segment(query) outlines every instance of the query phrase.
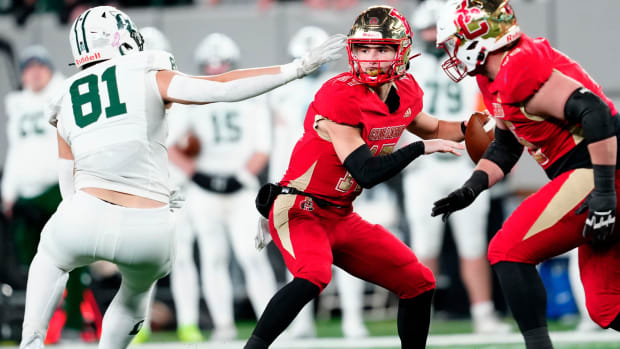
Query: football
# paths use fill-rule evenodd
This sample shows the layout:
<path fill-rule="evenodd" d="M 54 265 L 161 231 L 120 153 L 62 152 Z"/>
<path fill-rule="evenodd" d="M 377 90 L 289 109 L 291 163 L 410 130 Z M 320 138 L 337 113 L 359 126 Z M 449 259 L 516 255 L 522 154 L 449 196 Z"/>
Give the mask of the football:
<path fill-rule="evenodd" d="M 495 119 L 486 113 L 478 112 L 474 112 L 470 117 L 467 124 L 465 136 L 465 147 L 472 161 L 476 164 L 482 157 L 487 148 L 494 138 Z M 490 120 L 484 124 L 488 117 Z"/>
<path fill-rule="evenodd" d="M 185 156 L 190 157 L 195 157 L 199 154 L 201 149 L 201 145 L 200 141 L 197 136 L 189 132 L 185 137 L 175 144 L 178 148 Z"/>

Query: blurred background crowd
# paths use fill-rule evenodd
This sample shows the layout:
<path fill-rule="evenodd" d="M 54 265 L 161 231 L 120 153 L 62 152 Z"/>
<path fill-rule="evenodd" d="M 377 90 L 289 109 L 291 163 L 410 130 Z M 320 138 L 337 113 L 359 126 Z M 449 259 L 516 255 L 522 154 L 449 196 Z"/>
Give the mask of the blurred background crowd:
<path fill-rule="evenodd" d="M 65 77 L 76 72 L 71 62 L 67 33 L 75 16 L 91 5 L 109 4 L 126 10 L 145 36 L 147 48 L 171 51 L 182 71 L 200 74 L 216 74 L 232 69 L 285 63 L 336 32 L 346 33 L 357 12 L 375 2 L 352 0 L 127 0 L 112 1 L 52 0 L 0 0 L 0 137 L 0 165 L 2 173 L 0 228 L 0 341 L 19 339 L 27 268 L 36 250 L 40 231 L 60 200 L 55 167 L 56 151 L 55 130 L 42 118 L 45 101 Z M 260 253 L 252 248 L 258 215 L 252 201 L 260 183 L 280 180 L 295 142 L 301 134 L 305 110 L 323 81 L 348 68 L 344 59 L 310 77 L 287 85 L 263 96 L 241 103 L 192 108 L 172 108 L 170 122 L 171 171 L 175 185 L 187 194 L 186 207 L 178 212 L 177 264 L 170 275 L 159 282 L 152 308 L 150 327 L 146 326 L 138 340 L 147 340 L 151 330 L 177 330 L 180 340 L 202 341 L 200 331 L 211 330 L 214 341 L 236 338 L 235 322 L 255 319 L 274 292 L 287 278 L 286 268 L 273 245 Z M 434 271 L 438 281 L 434 304 L 435 318 L 472 318 L 471 332 L 510 331 L 510 326 L 500 320 L 507 309 L 485 259 L 486 244 L 514 206 L 546 181 L 543 172 L 526 155 L 502 184 L 493 188 L 477 209 L 454 215 L 446 226 L 437 218 L 430 220 L 431 203 L 462 183 L 473 166 L 467 157 L 457 160 L 437 156 L 419 161 L 387 183 L 366 191 L 354 206 L 364 218 L 385 226 L 412 247 L 420 259 Z M 575 0 L 512 0 L 522 28 L 534 36 L 547 36 L 552 44 L 578 60 L 599 81 L 608 97 L 620 102 L 620 81 L 617 77 L 615 34 L 620 28 L 613 14 L 620 11 L 620 3 L 614 0 L 598 0 L 592 3 Z M 439 68 L 444 56 L 433 46 L 437 0 L 412 1 L 392 0 L 386 2 L 407 15 L 414 31 L 414 49 L 423 54 L 412 62 L 411 72 L 425 91 L 424 109 L 440 118 L 466 119 L 472 111 L 484 109 L 472 81 L 454 85 Z M 349 338 L 369 335 L 364 322 L 395 318 L 397 300 L 384 290 L 337 274 L 334 281 L 292 326 L 290 336 L 315 337 L 313 314 L 317 319 L 342 318 L 341 333 Z M 120 281 L 115 270 L 105 263 L 72 272 L 65 297 L 53 319 L 48 339 L 51 344 L 62 337 L 91 341 L 97 339 L 102 315 Z M 568 255 L 541 265 L 540 270 L 549 294 L 549 317 L 579 319 L 579 285 L 569 278 Z M 198 185 L 182 174 L 185 166 L 194 166 L 211 177 L 209 184 Z M 592 328 L 587 320 L 580 327 Z"/>

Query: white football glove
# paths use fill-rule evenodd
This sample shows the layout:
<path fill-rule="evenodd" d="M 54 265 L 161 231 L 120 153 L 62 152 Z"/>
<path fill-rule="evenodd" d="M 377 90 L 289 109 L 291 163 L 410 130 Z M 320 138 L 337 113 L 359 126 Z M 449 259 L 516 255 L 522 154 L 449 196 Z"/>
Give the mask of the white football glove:
<path fill-rule="evenodd" d="M 265 217 L 260 216 L 258 221 L 257 228 L 257 232 L 255 238 L 255 248 L 260 251 L 269 244 L 272 240 L 271 235 L 269 229 L 269 220 L 264 218 Z"/>
<path fill-rule="evenodd" d="M 185 198 L 182 192 L 178 189 L 174 189 L 170 192 L 169 203 L 169 207 L 172 209 L 178 209 L 182 208 L 183 204 L 184 204 Z"/>
<path fill-rule="evenodd" d="M 297 65 L 297 77 L 301 78 L 312 73 L 319 68 L 322 64 L 342 58 L 342 50 L 345 48 L 347 40 L 347 36 L 343 34 L 336 34 L 331 36 L 318 46 L 310 50 L 302 57 L 294 61 Z"/>

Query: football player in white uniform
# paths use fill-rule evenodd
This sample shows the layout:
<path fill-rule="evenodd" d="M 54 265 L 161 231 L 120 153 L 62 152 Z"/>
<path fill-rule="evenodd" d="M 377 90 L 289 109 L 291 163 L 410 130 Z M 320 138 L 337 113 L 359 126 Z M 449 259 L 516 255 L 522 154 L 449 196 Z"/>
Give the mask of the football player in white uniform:
<path fill-rule="evenodd" d="M 442 222 L 431 217 L 428 213 L 437 197 L 443 197 L 464 180 L 473 167 L 471 160 L 466 156 L 458 157 L 437 154 L 418 160 L 403 171 L 403 181 L 405 204 L 405 209 L 411 232 L 411 242 L 413 250 L 423 264 L 429 267 L 435 275 L 439 275 L 438 257 L 440 253 L 443 239 L 444 226 Z M 476 110 L 480 98 L 477 86 L 473 78 L 456 85 L 443 72 L 441 64 L 445 59 L 445 52 L 435 47 L 436 30 L 435 26 L 444 2 L 439 0 L 427 0 L 419 5 L 414 11 L 411 17 L 412 28 L 418 36 L 422 45 L 422 54 L 411 66 L 410 70 L 424 91 L 424 110 L 429 113 L 450 120 L 461 120 Z M 508 332 L 510 327 L 498 320 L 491 298 L 491 276 L 489 264 L 486 258 L 487 240 L 486 229 L 490 200 L 486 192 L 486 196 L 475 202 L 466 213 L 458 212 L 450 217 L 450 222 L 459 257 L 459 264 L 461 276 L 469 297 L 474 333 L 497 333 Z M 413 135 L 407 133 L 407 141 L 411 142 Z M 419 183 L 434 183 L 431 185 L 419 185 Z"/>
<path fill-rule="evenodd" d="M 229 272 L 230 253 L 231 249 L 245 276 L 247 293 L 257 316 L 261 314 L 276 288 L 275 278 L 266 254 L 255 251 L 253 239 L 255 234 L 258 215 L 254 206 L 254 198 L 259 187 L 257 176 L 267 165 L 271 143 L 270 122 L 264 99 L 256 98 L 246 101 L 205 106 L 185 106 L 171 109 L 171 118 L 183 119 L 186 123 L 182 133 L 192 132 L 201 143 L 201 152 L 196 156 L 195 172 L 190 174 L 192 181 L 187 187 L 186 200 L 188 213 L 196 229 L 201 255 L 202 282 L 205 299 L 214 323 L 214 330 L 210 340 L 224 341 L 234 339 L 236 335 L 233 306 L 234 291 Z M 239 66 L 240 49 L 230 37 L 220 33 L 211 33 L 196 48 L 195 60 L 202 72 L 209 75 L 224 73 Z M 184 298 L 187 285 L 184 276 L 189 274 L 187 270 L 178 270 L 174 268 L 173 290 L 182 290 L 175 298 Z M 197 316 L 190 319 L 181 319 L 180 326 L 197 325 Z M 199 304 L 195 298 L 195 305 L 184 302 L 175 302 L 179 307 L 188 306 L 197 309 Z M 184 250 L 191 252 L 191 239 L 182 243 L 187 245 Z M 177 258 L 192 259 L 192 255 L 183 256 L 179 254 Z M 188 267 L 194 260 L 182 264 Z M 188 310 L 178 309 L 184 314 Z"/>
<path fill-rule="evenodd" d="M 98 6 L 87 10 L 78 17 L 70 28 L 69 36 L 75 65 L 82 70 L 68 79 L 52 100 L 46 114 L 57 130 L 59 155 L 58 170 L 60 187 L 63 200 L 43 230 L 38 250 L 29 270 L 21 348 L 42 348 L 50 317 L 62 294 L 69 271 L 101 259 L 116 263 L 123 277 L 119 290 L 105 313 L 100 348 L 126 348 L 143 323 L 150 293 L 154 282 L 169 273 L 173 258 L 173 222 L 169 206 L 168 167 L 166 143 L 167 126 L 164 112 L 172 103 L 197 104 L 241 100 L 264 92 L 310 73 L 323 63 L 338 58 L 344 43 L 344 36 L 335 36 L 300 60 L 286 65 L 237 71 L 210 77 L 195 77 L 176 72 L 173 56 L 163 51 L 142 51 L 143 39 L 130 18 L 114 7 Z"/>
<path fill-rule="evenodd" d="M 306 78 L 295 81 L 282 88 L 270 92 L 267 97 L 273 124 L 273 145 L 269 162 L 269 178 L 271 182 L 276 182 L 281 179 L 288 166 L 292 151 L 303 130 L 303 121 L 309 105 L 312 101 L 316 92 L 331 75 L 324 66 Z M 342 331 L 344 336 L 348 338 L 364 337 L 368 334 L 362 318 L 363 303 L 364 281 L 353 277 L 336 267 L 335 277 L 342 308 Z M 300 29 L 291 37 L 288 47 L 288 54 L 294 58 L 299 58 L 307 51 L 317 46 L 328 37 L 327 31 L 315 26 L 305 26 Z M 313 304 L 311 303 L 304 307 L 291 324 L 288 331 L 291 337 L 298 338 L 315 337 L 317 332 L 314 326 Z M 292 278 L 291 274 L 287 273 L 288 278 Z"/>

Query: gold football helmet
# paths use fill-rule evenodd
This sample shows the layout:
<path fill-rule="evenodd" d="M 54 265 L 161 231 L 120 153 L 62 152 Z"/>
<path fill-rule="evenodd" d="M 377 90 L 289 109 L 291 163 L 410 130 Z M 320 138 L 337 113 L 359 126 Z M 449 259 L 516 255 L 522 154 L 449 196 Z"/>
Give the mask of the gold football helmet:
<path fill-rule="evenodd" d="M 349 64 L 356 80 L 371 85 L 377 85 L 397 78 L 405 74 L 407 70 L 412 46 L 412 33 L 409 25 L 405 17 L 394 8 L 387 6 L 373 6 L 364 11 L 358 16 L 349 32 L 347 50 L 349 58 Z M 386 72 L 380 71 L 373 73 L 365 72 L 360 69 L 360 62 L 368 62 L 368 60 L 360 60 L 355 54 L 352 48 L 356 44 L 387 44 L 396 46 L 396 54 L 389 69 Z"/>

